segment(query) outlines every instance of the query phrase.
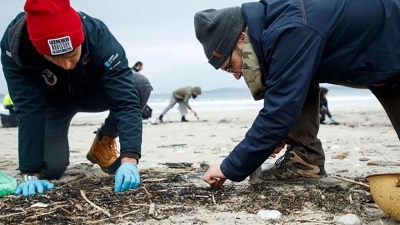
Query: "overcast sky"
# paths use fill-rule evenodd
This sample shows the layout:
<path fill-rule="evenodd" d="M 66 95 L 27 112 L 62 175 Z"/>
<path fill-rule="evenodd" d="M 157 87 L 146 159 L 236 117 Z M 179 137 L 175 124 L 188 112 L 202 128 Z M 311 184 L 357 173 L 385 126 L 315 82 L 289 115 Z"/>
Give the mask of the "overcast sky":
<path fill-rule="evenodd" d="M 71 3 L 74 8 L 102 20 L 108 27 L 125 49 L 130 65 L 133 65 L 138 59 L 144 63 L 144 68 L 141 72 L 149 78 L 154 88 L 154 93 L 167 93 L 180 86 L 193 85 L 201 85 L 204 90 L 208 90 L 225 87 L 245 87 L 244 80 L 236 81 L 231 75 L 221 71 L 217 71 L 208 63 L 203 51 L 202 47 L 196 38 L 194 33 L 193 16 L 198 11 L 210 8 L 221 8 L 233 6 L 238 6 L 247 1 L 239 0 L 173 0 L 169 1 L 127 0 L 112 1 L 108 0 L 72 0 Z M 8 24 L 23 8 L 25 1 L 21 0 L 10 0 L 0 8 L 0 30 L 2 36 Z M 1 69 L 0 74 L 0 93 L 6 93 L 7 89 L 3 74 Z"/>

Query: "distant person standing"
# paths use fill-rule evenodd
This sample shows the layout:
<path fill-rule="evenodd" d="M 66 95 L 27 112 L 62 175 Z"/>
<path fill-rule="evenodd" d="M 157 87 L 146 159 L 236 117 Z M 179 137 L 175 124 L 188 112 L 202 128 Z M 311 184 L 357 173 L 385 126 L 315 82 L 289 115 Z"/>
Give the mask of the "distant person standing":
<path fill-rule="evenodd" d="M 142 113 L 142 119 L 148 119 L 149 119 L 149 121 L 152 116 L 152 108 L 150 107 L 146 104 L 147 105 L 143 108 Z M 141 61 L 137 61 L 132 68 L 131 68 L 133 72 L 139 73 L 143 68 L 143 63 Z"/>
<path fill-rule="evenodd" d="M 5 109 L 9 110 L 9 114 L 12 115 L 14 115 L 14 104 L 9 94 L 10 93 L 7 93 L 4 98 L 3 100 L 3 104 Z"/>
<path fill-rule="evenodd" d="M 131 69 L 135 71 L 136 72 L 140 72 L 143 68 L 143 63 L 141 61 L 137 61 Z"/>
<path fill-rule="evenodd" d="M 338 123 L 330 112 L 328 106 L 328 104 L 327 95 L 329 91 L 327 88 L 323 87 L 321 87 L 320 90 L 320 108 L 319 112 L 320 116 L 320 124 L 326 124 L 325 121 L 327 115 L 330 118 L 331 122 L 330 124 L 339 125 L 339 123 Z"/>
<path fill-rule="evenodd" d="M 201 88 L 198 86 L 193 87 L 187 86 L 189 87 L 183 87 L 178 89 L 173 92 L 170 101 L 169 105 L 167 106 L 159 117 L 160 122 L 163 122 L 163 117 L 177 102 L 179 105 L 179 110 L 181 114 L 181 122 L 188 122 L 185 117 L 188 109 L 197 116 L 196 112 L 195 112 L 189 104 L 190 97 L 196 100 L 197 96 L 201 95 Z"/>

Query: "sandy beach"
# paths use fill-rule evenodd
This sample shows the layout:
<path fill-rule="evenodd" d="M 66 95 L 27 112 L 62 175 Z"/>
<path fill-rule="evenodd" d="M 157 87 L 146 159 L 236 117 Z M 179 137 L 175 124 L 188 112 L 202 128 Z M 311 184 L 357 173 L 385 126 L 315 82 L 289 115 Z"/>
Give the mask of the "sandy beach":
<path fill-rule="evenodd" d="M 230 111 L 209 112 L 205 111 L 198 112 L 199 121 L 192 115 L 188 115 L 189 124 L 179 122 L 180 117 L 177 110 L 173 109 L 165 117 L 165 123 L 153 125 L 144 120 L 143 133 L 142 158 L 140 162 L 140 170 L 154 169 L 161 171 L 170 171 L 164 163 L 182 162 L 193 163 L 192 167 L 199 168 L 201 163 L 209 163 L 221 162 L 244 136 L 258 112 L 257 110 Z M 400 158 L 400 142 L 383 109 L 376 100 L 366 104 L 331 105 L 330 110 L 341 125 L 321 125 L 319 136 L 323 144 L 326 154 L 326 163 L 325 167 L 329 175 L 346 177 L 352 179 L 360 179 L 370 174 L 379 173 L 400 172 L 400 166 L 368 166 L 367 162 L 376 161 L 398 162 Z M 364 224 L 396 224 L 378 209 L 372 206 L 362 213 L 345 211 L 333 214 L 313 206 L 306 207 L 297 213 L 285 214 L 279 220 L 271 221 L 262 220 L 254 213 L 226 208 L 220 208 L 214 211 L 193 202 L 197 210 L 170 216 L 166 219 L 150 219 L 146 221 L 137 221 L 133 218 L 131 222 L 138 224 L 323 224 L 335 224 L 338 218 L 347 213 L 357 214 Z M 104 176 L 99 168 L 95 166 L 89 170 L 87 168 L 88 162 L 85 157 L 94 136 L 93 132 L 104 121 L 101 116 L 78 115 L 73 119 L 69 134 L 69 139 L 71 152 L 70 165 L 66 175 L 59 181 L 55 181 L 56 191 L 58 183 L 72 181 L 81 175 L 90 176 Z M 0 170 L 10 175 L 18 177 L 17 164 L 17 128 L 1 128 L 0 153 L 2 157 L 0 164 Z M 244 187 L 249 186 L 247 179 L 240 183 L 226 182 L 225 187 Z M 199 178 L 190 181 L 199 188 L 207 188 L 207 184 Z M 8 213 L 4 212 L 0 214 L 0 224 L 7 222 L 1 218 Z M 264 165 L 272 164 L 277 159 L 268 159 Z M 234 201 L 244 201 L 246 197 L 242 196 Z M 345 158 L 341 159 L 339 154 L 345 154 Z M 35 197 L 27 200 L 34 202 Z M 79 189 L 79 183 L 73 187 Z M 275 208 L 264 208 L 269 211 Z M 7 197 L 0 201 L 14 197 Z M 285 152 L 283 150 L 278 157 Z M 264 201 L 270 201 L 266 197 Z"/>

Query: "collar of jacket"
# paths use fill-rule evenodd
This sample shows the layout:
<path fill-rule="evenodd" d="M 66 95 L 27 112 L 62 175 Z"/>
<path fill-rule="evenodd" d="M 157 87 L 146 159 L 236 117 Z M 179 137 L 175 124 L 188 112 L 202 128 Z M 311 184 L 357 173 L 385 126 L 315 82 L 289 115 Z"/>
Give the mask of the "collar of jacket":
<path fill-rule="evenodd" d="M 85 16 L 80 12 L 78 10 L 78 14 L 80 15 L 83 26 L 84 35 L 85 37 L 83 43 L 82 42 L 81 53 L 80 64 L 85 65 L 87 64 L 89 56 L 89 52 L 88 39 L 87 32 L 85 28 L 85 24 L 83 20 L 84 20 Z"/>
<path fill-rule="evenodd" d="M 263 81 L 259 63 L 259 61 L 250 41 L 248 33 L 248 29 L 246 27 L 245 32 L 245 36 L 243 45 L 242 56 L 242 74 L 247 85 L 255 101 L 256 100 L 260 100 L 264 98 L 264 94 L 267 89 Z"/>
<path fill-rule="evenodd" d="M 265 65 L 266 60 L 263 56 L 262 52 L 263 52 L 262 48 L 263 44 L 261 42 L 261 37 L 267 25 L 266 22 L 266 7 L 263 3 L 259 2 L 253 2 L 247 3 L 242 4 L 242 8 L 243 18 L 244 19 L 248 29 L 248 33 L 250 40 L 255 53 L 259 61 L 260 68 L 264 81 L 268 70 Z"/>

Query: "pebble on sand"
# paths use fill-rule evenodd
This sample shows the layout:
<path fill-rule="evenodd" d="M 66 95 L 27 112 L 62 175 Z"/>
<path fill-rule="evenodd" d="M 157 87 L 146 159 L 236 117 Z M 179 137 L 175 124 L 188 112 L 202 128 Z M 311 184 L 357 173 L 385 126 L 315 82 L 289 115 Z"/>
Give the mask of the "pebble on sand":
<path fill-rule="evenodd" d="M 282 214 L 279 211 L 275 210 L 261 210 L 256 214 L 262 219 L 267 220 L 274 219 L 278 219 L 280 218 Z"/>
<path fill-rule="evenodd" d="M 343 216 L 338 219 L 338 225 L 361 225 L 361 221 L 357 215 L 353 214 L 347 214 Z"/>

